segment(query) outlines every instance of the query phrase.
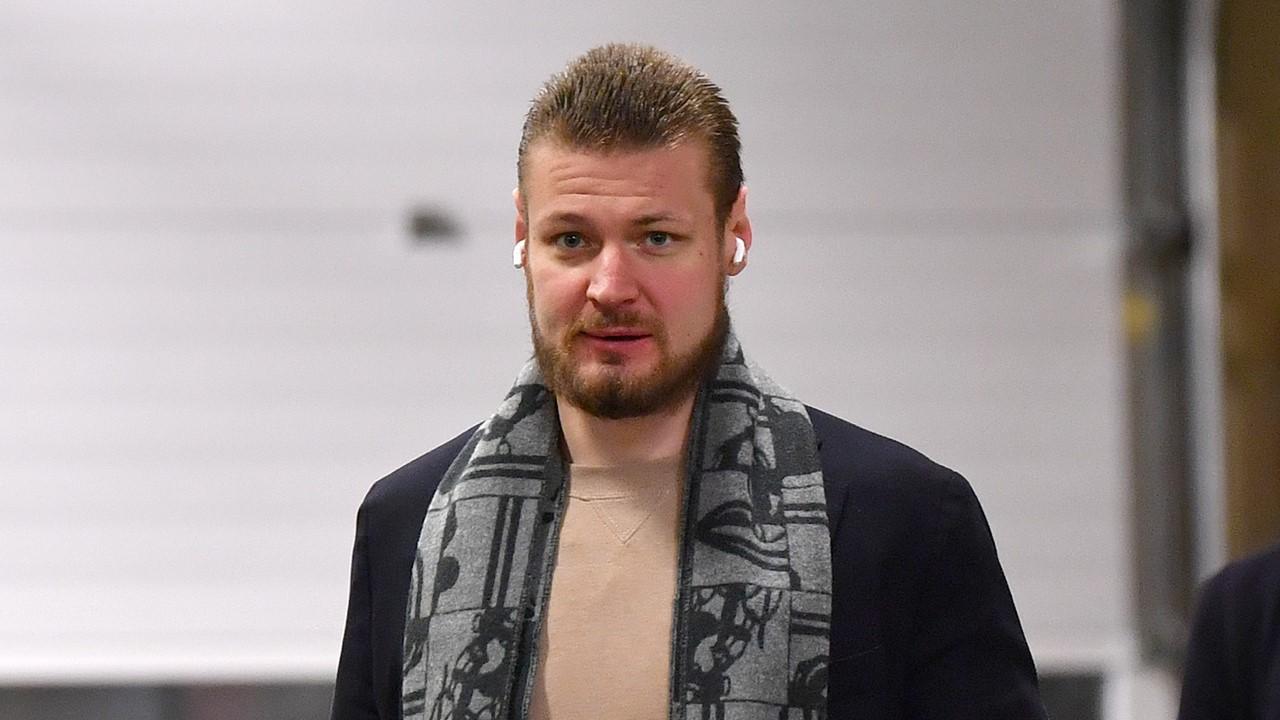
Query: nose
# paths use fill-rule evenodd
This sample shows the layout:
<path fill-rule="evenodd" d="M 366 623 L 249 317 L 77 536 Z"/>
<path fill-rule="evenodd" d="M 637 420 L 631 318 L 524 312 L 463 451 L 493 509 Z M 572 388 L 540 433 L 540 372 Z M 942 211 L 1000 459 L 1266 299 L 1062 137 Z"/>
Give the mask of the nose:
<path fill-rule="evenodd" d="M 591 268 L 591 275 L 586 297 L 594 304 L 604 306 L 621 306 L 635 300 L 640 292 L 631 263 L 633 259 L 621 244 L 607 244 L 594 259 Z"/>

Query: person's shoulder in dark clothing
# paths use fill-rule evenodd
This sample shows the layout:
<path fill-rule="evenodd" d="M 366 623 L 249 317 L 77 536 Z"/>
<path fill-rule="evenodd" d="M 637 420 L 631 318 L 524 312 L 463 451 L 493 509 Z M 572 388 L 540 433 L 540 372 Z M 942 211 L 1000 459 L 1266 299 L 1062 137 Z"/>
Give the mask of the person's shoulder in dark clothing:
<path fill-rule="evenodd" d="M 362 506 L 369 512 L 394 512 L 406 505 L 421 505 L 425 513 L 425 503 L 429 503 L 435 488 L 435 483 L 444 473 L 474 432 L 474 426 L 406 464 L 374 483 L 366 495 Z"/>
<path fill-rule="evenodd" d="M 899 522 L 917 533 L 923 525 L 939 525 L 938 513 L 961 511 L 971 498 L 977 503 L 969 484 L 962 476 L 903 443 L 868 430 L 816 408 L 808 408 L 819 446 L 819 452 L 830 504 L 836 507 L 836 498 L 843 499 L 837 510 L 841 524 L 845 522 L 844 510 L 854 513 L 848 520 L 867 519 L 877 522 Z"/>
<path fill-rule="evenodd" d="M 357 513 L 347 616 L 334 694 L 331 717 L 337 720 L 376 720 L 398 717 L 400 688 L 400 659 L 410 571 L 423 519 L 439 481 L 474 432 L 472 428 L 377 481 L 367 493 Z"/>
<path fill-rule="evenodd" d="M 1266 551 L 1229 564 L 1206 582 L 1201 591 L 1189 642 L 1180 703 L 1179 720 L 1263 720 L 1280 719 L 1280 544 Z"/>
<path fill-rule="evenodd" d="M 833 606 L 829 700 L 851 717 L 1028 719 L 1045 717 L 1036 672 L 986 518 L 970 484 L 963 477 L 904 444 L 869 431 L 810 407 L 827 491 L 832 538 Z"/>

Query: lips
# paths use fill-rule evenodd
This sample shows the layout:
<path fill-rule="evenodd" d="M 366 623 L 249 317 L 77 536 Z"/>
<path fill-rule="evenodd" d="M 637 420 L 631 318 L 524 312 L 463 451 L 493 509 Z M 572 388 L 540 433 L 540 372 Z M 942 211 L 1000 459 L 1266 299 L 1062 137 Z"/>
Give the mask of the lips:
<path fill-rule="evenodd" d="M 583 329 L 580 336 L 587 346 L 599 352 L 607 353 L 606 357 L 614 358 L 631 355 L 645 351 L 652 346 L 653 333 L 641 327 L 625 326 Z"/>
<path fill-rule="evenodd" d="M 651 333 L 638 329 L 608 329 L 584 331 L 584 334 L 593 339 L 609 342 L 621 342 L 638 340 L 650 337 Z"/>

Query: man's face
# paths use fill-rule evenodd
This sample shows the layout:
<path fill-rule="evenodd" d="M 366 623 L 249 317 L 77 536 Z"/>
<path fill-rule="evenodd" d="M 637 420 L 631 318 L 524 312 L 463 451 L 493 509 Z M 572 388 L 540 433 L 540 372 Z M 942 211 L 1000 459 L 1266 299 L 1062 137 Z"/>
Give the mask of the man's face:
<path fill-rule="evenodd" d="M 740 195 L 723 230 L 717 225 L 712 194 L 707 186 L 707 151 L 701 142 L 688 142 L 675 147 L 604 153 L 584 152 L 544 140 L 536 142 L 526 153 L 524 196 L 517 195 L 516 240 L 527 238 L 525 268 L 534 351 L 547 382 L 559 398 L 591 414 L 608 418 L 638 417 L 668 409 L 690 398 L 707 370 L 715 363 L 729 322 L 724 300 L 725 275 L 739 272 L 745 264 L 731 265 L 735 232 L 750 243 L 750 227 L 745 215 L 745 189 Z"/>

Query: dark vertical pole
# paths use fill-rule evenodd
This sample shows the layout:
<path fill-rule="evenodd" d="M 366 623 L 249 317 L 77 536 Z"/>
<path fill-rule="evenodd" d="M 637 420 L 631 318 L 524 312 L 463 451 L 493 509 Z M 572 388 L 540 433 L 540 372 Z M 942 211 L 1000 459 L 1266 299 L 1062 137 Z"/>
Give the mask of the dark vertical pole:
<path fill-rule="evenodd" d="M 1125 208 L 1127 229 L 1125 310 L 1128 345 L 1128 375 L 1133 492 L 1132 535 L 1135 551 L 1137 622 L 1144 660 L 1169 667 L 1180 666 L 1194 586 L 1191 456 L 1189 411 L 1188 270 L 1192 242 L 1185 181 L 1184 72 L 1185 7 L 1183 0 L 1127 0 L 1120 4 L 1123 14 L 1125 89 Z"/>

